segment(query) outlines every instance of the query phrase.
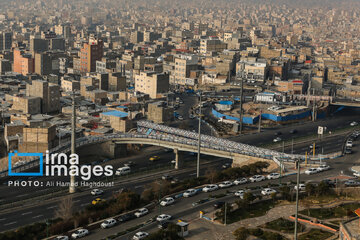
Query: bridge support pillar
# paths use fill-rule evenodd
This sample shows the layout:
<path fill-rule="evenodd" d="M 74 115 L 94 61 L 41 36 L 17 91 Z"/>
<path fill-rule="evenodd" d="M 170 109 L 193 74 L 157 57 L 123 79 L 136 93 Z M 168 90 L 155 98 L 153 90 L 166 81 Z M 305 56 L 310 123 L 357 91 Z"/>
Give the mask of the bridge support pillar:
<path fill-rule="evenodd" d="M 175 169 L 180 169 L 183 165 L 183 151 L 179 151 L 178 149 L 174 149 L 175 157 Z"/>
<path fill-rule="evenodd" d="M 127 145 L 125 144 L 121 144 L 113 142 L 111 142 L 109 147 L 110 152 L 110 156 L 113 158 L 117 158 L 124 157 L 127 155 Z"/>

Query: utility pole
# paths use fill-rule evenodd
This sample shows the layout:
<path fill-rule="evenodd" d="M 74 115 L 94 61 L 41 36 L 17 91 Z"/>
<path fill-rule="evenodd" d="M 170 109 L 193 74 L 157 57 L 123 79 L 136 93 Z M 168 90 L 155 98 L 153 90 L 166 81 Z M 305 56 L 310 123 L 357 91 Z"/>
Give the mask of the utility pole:
<path fill-rule="evenodd" d="M 295 223 L 294 236 L 294 240 L 297 240 L 297 232 L 298 216 L 298 212 L 299 196 L 299 190 L 300 174 L 300 160 L 297 160 L 297 167 L 298 169 L 297 174 L 296 197 L 296 206 Z"/>
<path fill-rule="evenodd" d="M 262 111 L 260 111 L 259 120 L 258 131 L 260 134 L 261 130 L 261 125 L 262 115 Z"/>
<path fill-rule="evenodd" d="M 226 227 L 227 221 L 227 202 L 225 202 L 225 207 L 224 212 L 225 210 L 224 217 L 224 223 Z"/>
<path fill-rule="evenodd" d="M 243 109 L 243 79 L 241 76 L 240 89 L 240 97 L 239 101 L 240 105 L 239 120 L 239 133 L 242 134 L 243 122 L 242 117 L 243 111 L 242 113 Z"/>
<path fill-rule="evenodd" d="M 294 139 L 292 138 L 291 150 L 291 154 L 293 154 L 293 149 L 294 143 Z"/>
<path fill-rule="evenodd" d="M 201 121 L 202 109 L 202 105 L 201 92 L 199 92 L 200 96 L 199 97 L 199 112 L 198 117 L 199 121 L 198 126 L 198 145 L 197 162 L 197 178 L 201 177 L 200 176 L 200 154 L 201 138 Z"/>
<path fill-rule="evenodd" d="M 71 93 L 72 99 L 72 125 L 71 140 L 71 154 L 75 154 L 76 152 L 76 140 L 75 136 L 76 132 L 76 118 L 75 99 L 75 92 L 73 92 Z M 76 191 L 75 186 L 75 176 L 70 176 L 70 180 L 69 193 L 73 193 Z"/>

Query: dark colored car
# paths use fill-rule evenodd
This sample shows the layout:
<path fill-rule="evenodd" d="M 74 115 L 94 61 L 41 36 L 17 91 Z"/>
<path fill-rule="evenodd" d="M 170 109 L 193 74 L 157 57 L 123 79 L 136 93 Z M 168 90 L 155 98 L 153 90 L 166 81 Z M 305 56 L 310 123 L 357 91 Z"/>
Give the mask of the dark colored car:
<path fill-rule="evenodd" d="M 293 129 L 289 131 L 291 132 L 289 133 L 293 134 L 297 133 L 297 130 L 295 129 Z"/>
<path fill-rule="evenodd" d="M 217 209 L 222 208 L 220 207 L 224 206 L 225 202 L 219 201 L 214 204 L 214 208 Z"/>
<path fill-rule="evenodd" d="M 168 221 L 161 221 L 160 223 L 159 221 L 158 228 L 161 229 L 166 229 L 168 227 L 169 223 Z"/>
<path fill-rule="evenodd" d="M 226 163 L 221 166 L 223 167 L 221 168 L 226 169 L 231 167 L 231 163 Z"/>
<path fill-rule="evenodd" d="M 123 215 L 118 218 L 118 221 L 121 222 L 125 222 L 133 219 L 137 217 L 132 213 L 128 213 L 128 214 Z"/>
<path fill-rule="evenodd" d="M 273 135 L 278 136 L 283 134 L 281 132 L 277 132 Z"/>
<path fill-rule="evenodd" d="M 332 180 L 328 179 L 324 179 L 323 182 L 327 184 L 331 187 L 335 187 L 336 183 Z"/>

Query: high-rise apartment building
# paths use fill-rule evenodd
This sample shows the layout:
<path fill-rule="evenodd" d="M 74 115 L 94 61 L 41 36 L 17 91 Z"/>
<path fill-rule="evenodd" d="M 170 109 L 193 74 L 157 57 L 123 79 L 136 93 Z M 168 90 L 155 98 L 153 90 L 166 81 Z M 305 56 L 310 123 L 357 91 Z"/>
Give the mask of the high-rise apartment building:
<path fill-rule="evenodd" d="M 60 109 L 60 89 L 59 85 L 49 83 L 45 81 L 41 80 L 36 80 L 31 82 L 33 83 L 31 84 L 27 84 L 26 87 L 26 95 L 32 97 L 40 97 L 41 99 L 41 112 L 43 113 L 47 113 L 58 112 Z"/>
<path fill-rule="evenodd" d="M 175 67 L 172 78 L 172 83 L 180 85 L 186 85 L 186 79 L 190 77 L 190 71 L 193 70 L 197 70 L 198 68 L 198 61 L 199 59 L 197 55 L 190 55 L 192 54 L 187 55 L 183 54 L 184 55 L 178 55 L 175 59 Z"/>
<path fill-rule="evenodd" d="M 97 60 L 101 60 L 103 56 L 103 47 L 104 45 L 102 40 L 101 39 L 97 39 L 93 37 L 90 37 L 88 42 L 84 44 L 80 52 L 80 72 L 84 73 L 89 72 L 95 72 L 96 70 L 96 62 Z"/>
<path fill-rule="evenodd" d="M 34 72 L 34 59 L 31 54 L 25 53 L 25 51 L 18 49 L 14 49 L 14 64 L 13 71 L 20 74 L 25 75 L 29 74 Z"/>
<path fill-rule="evenodd" d="M 135 75 L 135 91 L 138 91 L 147 94 L 152 98 L 157 98 L 159 93 L 165 93 L 169 91 L 169 76 L 167 73 L 145 72 L 140 72 L 140 74 Z"/>
<path fill-rule="evenodd" d="M 35 53 L 35 73 L 39 74 L 40 75 L 48 75 L 52 73 L 52 57 L 50 53 Z"/>
<path fill-rule="evenodd" d="M 220 52 L 227 48 L 227 44 L 216 38 L 211 37 L 207 39 L 201 39 L 200 44 L 200 52 L 201 54 L 205 54 L 211 52 Z"/>
<path fill-rule="evenodd" d="M 13 36 L 11 32 L 0 32 L 0 51 L 6 50 L 10 50 L 12 46 L 12 36 Z"/>

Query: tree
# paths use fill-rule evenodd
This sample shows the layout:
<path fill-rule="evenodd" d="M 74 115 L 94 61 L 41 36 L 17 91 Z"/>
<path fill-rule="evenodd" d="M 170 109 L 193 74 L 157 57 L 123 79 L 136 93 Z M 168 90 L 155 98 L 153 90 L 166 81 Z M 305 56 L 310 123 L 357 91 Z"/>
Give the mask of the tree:
<path fill-rule="evenodd" d="M 276 192 L 272 192 L 274 193 L 270 193 L 272 194 L 270 195 L 272 200 L 274 201 L 272 202 L 275 202 L 277 194 Z"/>
<path fill-rule="evenodd" d="M 316 188 L 316 192 L 317 196 L 324 195 L 328 195 L 333 193 L 331 188 L 330 188 L 329 184 L 328 184 L 323 181 L 322 180 Z"/>
<path fill-rule="evenodd" d="M 290 200 L 291 197 L 290 192 L 290 187 L 288 186 L 282 186 L 281 188 L 280 186 L 280 190 L 279 188 L 282 198 L 282 199 L 286 200 Z"/>
<path fill-rule="evenodd" d="M 246 228 L 242 227 L 241 227 L 237 229 L 233 232 L 234 237 L 235 235 L 236 240 L 246 240 L 248 238 L 249 232 Z"/>
<path fill-rule="evenodd" d="M 64 220 L 67 220 L 71 218 L 73 214 L 73 199 L 71 195 L 66 195 L 61 201 L 58 207 L 55 212 L 55 218 L 60 218 Z"/>
<path fill-rule="evenodd" d="M 248 205 L 256 199 L 256 197 L 250 192 L 245 192 L 243 198 L 243 199 Z"/>
<path fill-rule="evenodd" d="M 207 179 L 211 182 L 209 183 L 213 183 L 216 182 L 218 174 L 218 173 L 215 168 L 211 168 L 206 171 L 206 175 Z"/>
<path fill-rule="evenodd" d="M 315 186 L 313 184 L 309 183 L 307 185 L 306 183 L 305 190 L 306 192 L 309 197 L 315 193 Z"/>

